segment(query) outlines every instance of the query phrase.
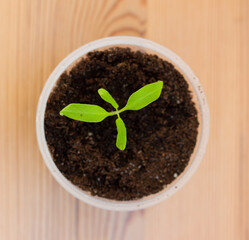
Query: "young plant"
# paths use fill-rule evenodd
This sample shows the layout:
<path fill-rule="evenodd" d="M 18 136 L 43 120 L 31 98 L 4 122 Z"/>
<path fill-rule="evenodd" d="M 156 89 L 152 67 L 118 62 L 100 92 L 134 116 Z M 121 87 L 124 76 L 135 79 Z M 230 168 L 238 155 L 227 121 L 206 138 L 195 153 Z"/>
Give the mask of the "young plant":
<path fill-rule="evenodd" d="M 157 82 L 149 84 L 141 88 L 132 94 L 129 98 L 126 105 L 121 109 L 119 111 L 119 106 L 117 103 L 107 90 L 100 88 L 98 91 L 98 93 L 103 100 L 111 104 L 116 111 L 108 112 L 103 108 L 97 105 L 87 104 L 70 104 L 61 110 L 60 113 L 61 116 L 65 116 L 72 119 L 81 121 L 86 122 L 93 122 L 95 123 L 103 121 L 107 117 L 115 115 L 117 116 L 116 123 L 117 132 L 116 145 L 118 149 L 123 150 L 125 149 L 127 141 L 127 131 L 124 123 L 120 116 L 120 112 L 121 113 L 128 110 L 139 110 L 145 107 L 151 103 L 155 101 L 160 97 L 163 85 L 163 81 L 157 81 Z"/>

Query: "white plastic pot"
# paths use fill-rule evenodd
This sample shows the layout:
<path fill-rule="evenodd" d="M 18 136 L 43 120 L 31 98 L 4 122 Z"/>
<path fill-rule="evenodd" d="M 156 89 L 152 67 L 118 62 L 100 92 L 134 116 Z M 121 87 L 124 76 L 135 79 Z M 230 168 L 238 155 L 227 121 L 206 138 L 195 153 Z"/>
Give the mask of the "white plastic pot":
<path fill-rule="evenodd" d="M 97 40 L 89 43 L 79 48 L 67 56 L 54 70 L 49 77 L 40 96 L 37 110 L 36 121 L 36 130 L 39 147 L 43 158 L 48 168 L 54 177 L 64 189 L 80 200 L 96 207 L 110 210 L 127 211 L 136 210 L 148 207 L 160 202 L 168 198 L 178 191 L 191 177 L 199 165 L 204 155 L 208 140 L 209 132 L 209 111 L 206 97 L 198 80 L 190 68 L 183 60 L 170 50 L 156 43 L 142 38 L 123 36 L 117 37 L 110 37 Z M 189 84 L 193 94 L 193 99 L 196 103 L 199 114 L 199 120 L 200 124 L 198 137 L 196 146 L 189 163 L 183 173 L 161 191 L 157 193 L 137 200 L 127 201 L 119 201 L 111 200 L 95 196 L 91 196 L 89 193 L 82 190 L 73 184 L 65 178 L 56 166 L 51 156 L 46 142 L 44 128 L 44 116 L 47 100 L 57 80 L 64 71 L 69 68 L 83 56 L 89 52 L 98 49 L 105 49 L 114 46 L 124 47 L 128 46 L 133 49 L 155 54 L 164 59 L 170 62 L 182 73 Z"/>

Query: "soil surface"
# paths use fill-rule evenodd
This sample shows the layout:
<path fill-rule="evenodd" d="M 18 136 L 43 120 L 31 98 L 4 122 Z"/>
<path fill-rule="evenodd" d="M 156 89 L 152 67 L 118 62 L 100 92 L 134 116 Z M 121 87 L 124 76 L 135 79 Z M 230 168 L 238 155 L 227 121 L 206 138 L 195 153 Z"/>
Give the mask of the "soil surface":
<path fill-rule="evenodd" d="M 183 172 L 188 163 L 196 143 L 198 131 L 198 124 L 197 111 L 190 92 L 188 84 L 180 73 L 168 62 L 161 59 L 155 55 L 146 54 L 139 51 L 133 51 L 128 48 L 113 48 L 108 50 L 91 52 L 69 71 L 62 74 L 48 99 L 45 115 L 45 133 L 48 146 L 56 165 L 65 177 L 85 191 L 90 191 L 92 195 L 96 195 L 106 198 L 120 200 L 128 200 L 137 199 L 157 192 L 161 190 Z M 160 79 L 165 83 L 160 98 L 140 111 L 127 111 L 120 114 L 127 128 L 127 148 L 123 151 L 118 150 L 115 144 L 117 135 L 115 123 L 116 117 L 109 117 L 99 123 L 87 123 L 73 120 L 60 116 L 59 112 L 67 105 L 71 103 L 83 103 L 99 105 L 109 111 L 114 110 L 111 106 L 100 98 L 97 92 L 98 88 L 104 88 L 110 92 L 122 109 L 131 94 L 146 84 L 155 82 Z"/>

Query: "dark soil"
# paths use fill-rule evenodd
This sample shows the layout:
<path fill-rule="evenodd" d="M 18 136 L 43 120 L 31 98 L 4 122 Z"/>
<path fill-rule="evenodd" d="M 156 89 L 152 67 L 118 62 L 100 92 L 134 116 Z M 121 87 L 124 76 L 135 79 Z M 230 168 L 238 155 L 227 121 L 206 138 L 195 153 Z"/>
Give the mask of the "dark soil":
<path fill-rule="evenodd" d="M 156 56 L 132 51 L 128 48 L 115 48 L 107 50 L 91 52 L 70 71 L 62 74 L 48 100 L 45 115 L 45 133 L 48 146 L 56 165 L 66 178 L 76 185 L 94 195 L 117 200 L 126 200 L 137 199 L 157 192 L 161 190 L 183 172 L 188 163 L 196 143 L 198 131 L 198 125 L 197 112 L 187 83 L 182 75 L 168 62 L 163 60 Z M 128 142 L 125 151 L 121 151 L 116 148 L 116 128 L 115 123 L 116 117 L 109 117 L 99 123 L 88 123 L 72 120 L 59 115 L 60 110 L 70 103 L 84 103 L 100 105 L 109 111 L 113 111 L 112 107 L 101 99 L 96 91 L 100 88 L 104 88 L 108 90 L 122 108 L 131 94 L 143 86 L 158 80 L 163 80 L 164 84 L 161 96 L 158 100 L 141 110 L 137 111 L 128 111 L 120 114 L 126 125 Z"/>

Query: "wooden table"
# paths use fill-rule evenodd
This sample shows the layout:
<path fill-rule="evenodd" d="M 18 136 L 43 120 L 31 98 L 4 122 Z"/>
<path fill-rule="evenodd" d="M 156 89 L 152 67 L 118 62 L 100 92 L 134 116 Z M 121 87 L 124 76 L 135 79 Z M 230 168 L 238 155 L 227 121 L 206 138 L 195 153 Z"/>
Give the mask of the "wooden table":
<path fill-rule="evenodd" d="M 0 114 L 0 240 L 66 240 L 102 240 L 106 239 L 119 240 L 145 240 L 208 240 L 212 239 L 225 240 L 249 240 L 249 108 L 249 2 L 245 0 L 188 0 L 116 0 L 0 0 Z M 53 69 L 71 51 L 92 40 L 112 35 L 132 35 L 148 38 L 166 46 L 181 56 L 191 67 L 199 78 L 208 98 L 211 114 L 211 133 L 207 153 L 197 172 L 184 188 L 167 201 L 145 210 L 123 213 L 100 210 L 80 202 L 63 190 L 50 174 L 42 159 L 37 146 L 35 131 L 35 113 L 39 95 L 46 80 Z"/>

